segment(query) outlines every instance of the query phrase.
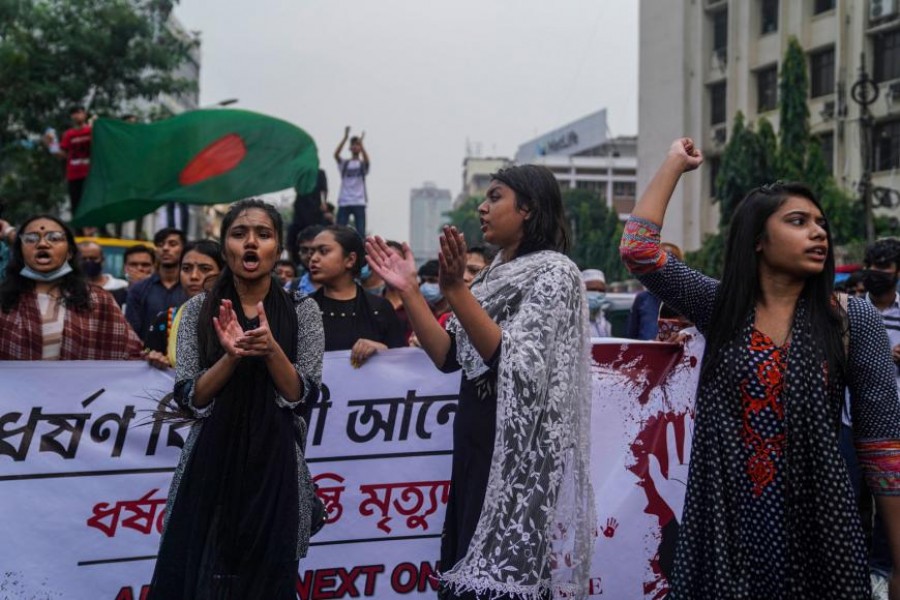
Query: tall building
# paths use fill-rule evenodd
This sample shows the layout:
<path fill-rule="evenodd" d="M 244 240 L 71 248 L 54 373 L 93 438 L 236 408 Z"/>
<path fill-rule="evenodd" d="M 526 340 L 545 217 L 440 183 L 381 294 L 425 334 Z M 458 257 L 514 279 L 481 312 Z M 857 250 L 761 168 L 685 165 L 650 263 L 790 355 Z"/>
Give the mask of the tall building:
<path fill-rule="evenodd" d="M 673 140 L 684 135 L 694 138 L 705 152 L 706 161 L 698 174 L 685 177 L 673 196 L 662 237 L 693 251 L 701 245 L 704 235 L 716 231 L 719 211 L 711 202 L 719 160 L 729 136 L 734 115 L 740 110 L 751 124 L 763 115 L 778 129 L 778 87 L 780 67 L 791 36 L 796 37 L 808 56 L 810 122 L 812 133 L 820 138 L 827 162 L 840 186 L 854 191 L 862 174 L 860 110 L 850 94 L 864 56 L 866 69 L 880 87 L 880 97 L 870 108 L 876 121 L 870 149 L 874 158 L 873 185 L 896 189 L 900 186 L 900 16 L 900 0 L 706 0 L 671 2 L 641 0 L 640 17 L 638 191 L 645 189 Z"/>
<path fill-rule="evenodd" d="M 515 159 L 517 164 L 534 164 L 546 166 L 554 173 L 562 189 L 574 188 L 591 190 L 599 193 L 609 207 L 614 208 L 624 220 L 634 207 L 636 195 L 637 138 L 633 136 L 608 138 L 606 110 L 603 109 L 537 137 L 519 146 Z"/>
<path fill-rule="evenodd" d="M 511 159 L 500 157 L 486 157 L 468 156 L 463 160 L 462 190 L 454 202 L 454 208 L 457 208 L 470 197 L 483 197 L 490 183 L 490 175 L 512 164 Z"/>
<path fill-rule="evenodd" d="M 433 182 L 425 182 L 421 188 L 412 189 L 410 195 L 410 246 L 419 264 L 431 259 L 437 258 L 439 250 L 439 236 L 441 227 L 450 222 L 447 214 L 451 209 L 451 194 L 449 190 L 437 188 Z"/>

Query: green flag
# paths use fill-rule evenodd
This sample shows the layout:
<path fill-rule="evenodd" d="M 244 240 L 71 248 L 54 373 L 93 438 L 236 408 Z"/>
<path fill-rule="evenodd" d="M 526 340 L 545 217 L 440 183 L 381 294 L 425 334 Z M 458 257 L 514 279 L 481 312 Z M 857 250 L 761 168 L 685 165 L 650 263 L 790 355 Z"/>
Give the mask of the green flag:
<path fill-rule="evenodd" d="M 93 125 L 91 166 L 83 197 L 72 223 L 79 226 L 120 222 L 148 214 L 166 203 L 211 204 L 229 203 L 244 198 L 294 187 L 300 193 L 308 193 L 315 187 L 318 168 L 317 148 L 311 137 L 298 127 L 281 120 L 248 111 L 215 109 L 191 111 L 153 124 L 136 124 L 102 118 Z"/>

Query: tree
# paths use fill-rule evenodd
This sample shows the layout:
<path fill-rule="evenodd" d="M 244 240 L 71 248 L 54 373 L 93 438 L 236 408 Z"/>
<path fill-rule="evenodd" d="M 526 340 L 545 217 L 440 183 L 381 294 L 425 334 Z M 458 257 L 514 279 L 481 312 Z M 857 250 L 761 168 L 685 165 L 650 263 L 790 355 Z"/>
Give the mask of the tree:
<path fill-rule="evenodd" d="M 188 57 L 193 43 L 174 34 L 165 24 L 173 4 L 168 0 L 0 0 L 0 116 L 0 197 L 6 202 L 10 218 L 15 219 L 36 211 L 55 211 L 63 197 L 62 166 L 57 158 L 49 155 L 38 140 L 49 126 L 61 132 L 69 126 L 69 106 L 88 103 L 91 114 L 119 115 L 130 102 L 140 99 L 152 101 L 162 93 L 177 94 L 187 91 L 193 84 L 176 76 L 176 70 Z"/>
<path fill-rule="evenodd" d="M 807 103 L 809 85 L 808 81 L 806 56 L 797 39 L 791 36 L 781 69 L 779 87 L 779 154 L 778 158 L 779 176 L 786 181 L 803 181 L 807 162 L 807 150 L 810 140 L 809 111 Z"/>
<path fill-rule="evenodd" d="M 483 197 L 473 196 L 464 201 L 459 207 L 448 212 L 447 215 L 450 224 L 456 227 L 459 231 L 463 233 L 467 244 L 469 247 L 480 245 L 484 243 L 478 211 L 478 206 L 484 201 Z"/>
<path fill-rule="evenodd" d="M 563 204 L 569 223 L 572 243 L 569 256 L 581 269 L 596 268 L 603 270 L 608 281 L 620 280 L 628 277 L 619 255 L 618 247 L 624 227 L 615 210 L 608 207 L 605 198 L 597 192 L 581 189 L 570 189 L 563 192 Z"/>

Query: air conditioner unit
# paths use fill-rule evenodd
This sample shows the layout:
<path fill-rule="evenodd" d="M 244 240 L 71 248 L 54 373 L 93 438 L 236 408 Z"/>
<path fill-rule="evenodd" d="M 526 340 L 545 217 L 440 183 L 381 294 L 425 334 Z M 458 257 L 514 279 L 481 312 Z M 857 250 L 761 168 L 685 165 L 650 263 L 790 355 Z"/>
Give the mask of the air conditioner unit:
<path fill-rule="evenodd" d="M 727 128 L 724 124 L 716 127 L 712 129 L 711 134 L 711 138 L 713 143 L 717 146 L 724 146 L 727 140 Z"/>
<path fill-rule="evenodd" d="M 888 88 L 887 95 L 892 101 L 900 99 L 900 82 L 895 82 L 890 84 Z"/>
<path fill-rule="evenodd" d="M 823 104 L 820 114 L 824 120 L 829 120 L 834 118 L 835 112 L 835 101 L 828 101 Z"/>
<path fill-rule="evenodd" d="M 896 15 L 897 13 L 898 4 L 897 0 L 870 0 L 869 11 L 869 17 L 871 21 L 879 20 Z"/>

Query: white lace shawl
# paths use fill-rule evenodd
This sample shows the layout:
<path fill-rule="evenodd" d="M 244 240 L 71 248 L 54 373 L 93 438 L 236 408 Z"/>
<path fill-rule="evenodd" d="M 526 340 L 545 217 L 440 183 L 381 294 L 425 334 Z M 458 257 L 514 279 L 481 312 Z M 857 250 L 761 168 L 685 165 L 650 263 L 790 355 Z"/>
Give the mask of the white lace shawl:
<path fill-rule="evenodd" d="M 440 576 L 444 583 L 458 593 L 473 591 L 487 599 L 504 594 L 527 600 L 539 600 L 548 590 L 556 597 L 586 599 L 596 523 L 593 494 L 589 479 L 590 394 L 588 312 L 579 270 L 569 259 L 557 252 L 541 251 L 504 263 L 497 259 L 478 279 L 472 290 L 481 305 L 503 330 L 497 380 L 497 422 L 494 448 L 483 508 L 466 556 Z M 456 335 L 458 360 L 469 380 L 488 369 L 455 317 L 447 327 Z"/>

